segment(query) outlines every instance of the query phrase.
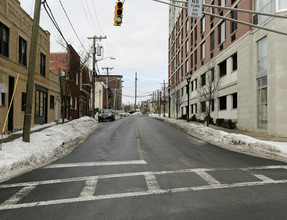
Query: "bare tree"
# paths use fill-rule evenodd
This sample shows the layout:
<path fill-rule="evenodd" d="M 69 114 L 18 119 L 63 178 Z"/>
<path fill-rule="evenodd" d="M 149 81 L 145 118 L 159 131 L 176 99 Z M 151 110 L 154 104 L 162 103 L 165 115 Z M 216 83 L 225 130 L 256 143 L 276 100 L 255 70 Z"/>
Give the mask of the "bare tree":
<path fill-rule="evenodd" d="M 208 127 L 211 119 L 211 111 L 213 110 L 214 106 L 214 100 L 217 95 L 218 90 L 220 85 L 220 79 L 215 79 L 214 72 L 214 68 L 211 69 L 211 70 L 201 76 L 201 85 L 200 89 L 198 89 L 197 93 L 197 97 L 200 103 L 201 108 L 201 112 L 203 115 L 206 123 Z"/>
<path fill-rule="evenodd" d="M 182 97 L 180 95 L 180 90 L 177 90 L 171 95 L 172 101 L 174 104 L 172 105 L 173 109 L 173 111 L 177 112 L 176 113 L 176 119 L 178 119 L 178 114 L 180 110 L 180 108 L 182 104 Z"/>

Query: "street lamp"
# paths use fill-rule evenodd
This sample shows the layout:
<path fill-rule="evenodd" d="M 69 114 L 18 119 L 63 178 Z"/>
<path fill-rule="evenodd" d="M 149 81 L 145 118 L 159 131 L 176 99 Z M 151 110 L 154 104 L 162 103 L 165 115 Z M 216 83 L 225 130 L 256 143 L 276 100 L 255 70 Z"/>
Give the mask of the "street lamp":
<path fill-rule="evenodd" d="M 189 122 L 189 86 L 191 78 L 191 74 L 192 76 L 191 72 L 187 72 L 186 76 L 187 84 L 187 92 L 188 98 L 187 102 L 188 100 L 187 109 L 186 108 L 187 111 L 187 122 Z"/>

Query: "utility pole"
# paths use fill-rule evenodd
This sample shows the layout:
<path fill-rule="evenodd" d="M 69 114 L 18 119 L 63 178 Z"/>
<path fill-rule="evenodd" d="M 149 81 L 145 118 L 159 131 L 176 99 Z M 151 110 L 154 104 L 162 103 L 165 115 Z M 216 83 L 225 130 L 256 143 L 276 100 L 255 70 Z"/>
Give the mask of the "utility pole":
<path fill-rule="evenodd" d="M 137 72 L 135 72 L 135 106 L 134 107 L 136 112 L 136 108 L 137 96 Z"/>
<path fill-rule="evenodd" d="M 92 36 L 94 37 L 88 37 L 88 39 L 92 39 L 93 41 L 93 51 L 92 49 L 93 57 L 93 65 L 92 82 L 92 116 L 94 119 L 95 115 L 95 84 L 96 70 L 95 68 L 97 60 L 96 59 L 96 46 L 95 48 L 96 40 L 108 39 L 107 38 L 106 36 L 102 37 Z"/>
<path fill-rule="evenodd" d="M 165 107 L 166 103 L 166 99 L 165 90 L 165 79 L 163 82 L 164 87 L 163 91 L 164 101 L 164 118 L 165 116 L 166 111 L 165 113 L 166 110 Z"/>
<path fill-rule="evenodd" d="M 26 103 L 24 119 L 23 132 L 23 141 L 26 142 L 30 142 L 30 130 L 31 128 L 32 110 L 33 95 L 34 85 L 35 63 L 36 63 L 36 55 L 38 40 L 39 25 L 40 17 L 41 4 L 41 0 L 36 0 L 35 2 L 33 23 L 32 34 L 31 45 L 30 49 L 28 73 L 27 83 L 26 90 Z"/>
<path fill-rule="evenodd" d="M 113 70 L 115 68 L 113 67 L 102 67 L 102 69 L 107 71 L 106 83 L 107 85 L 106 93 L 107 103 L 107 109 L 109 109 L 109 100 L 108 95 L 109 81 L 109 70 Z"/>

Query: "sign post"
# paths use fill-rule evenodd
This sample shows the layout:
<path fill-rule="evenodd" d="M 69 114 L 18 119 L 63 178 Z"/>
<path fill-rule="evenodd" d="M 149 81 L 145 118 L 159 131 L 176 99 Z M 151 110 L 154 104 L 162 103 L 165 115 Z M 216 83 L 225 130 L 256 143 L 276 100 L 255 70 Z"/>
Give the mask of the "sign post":
<path fill-rule="evenodd" d="M 203 0 L 188 0 L 188 5 L 187 9 L 188 11 L 188 16 L 193 17 L 201 18 L 203 14 L 202 12 L 203 10 Z"/>

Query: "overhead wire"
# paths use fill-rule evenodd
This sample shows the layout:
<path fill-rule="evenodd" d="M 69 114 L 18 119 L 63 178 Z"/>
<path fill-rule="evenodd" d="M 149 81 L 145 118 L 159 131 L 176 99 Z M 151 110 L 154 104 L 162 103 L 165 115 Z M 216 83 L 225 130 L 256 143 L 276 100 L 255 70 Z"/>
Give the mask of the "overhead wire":
<path fill-rule="evenodd" d="M 92 25 L 88 16 L 86 10 L 82 1 L 83 0 L 80 0 L 82 7 L 84 11 L 86 17 L 91 28 L 94 33 L 96 33 L 96 32 L 93 27 L 93 25 Z"/>
<path fill-rule="evenodd" d="M 73 26 L 71 21 L 61 1 L 62 0 L 59 0 L 59 4 L 60 3 L 63 10 L 66 16 L 66 17 L 68 20 L 71 26 L 73 31 L 82 47 L 86 53 L 88 53 L 80 39 L 76 31 L 75 30 L 74 26 Z"/>

